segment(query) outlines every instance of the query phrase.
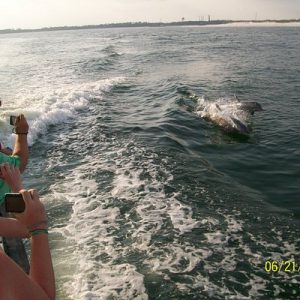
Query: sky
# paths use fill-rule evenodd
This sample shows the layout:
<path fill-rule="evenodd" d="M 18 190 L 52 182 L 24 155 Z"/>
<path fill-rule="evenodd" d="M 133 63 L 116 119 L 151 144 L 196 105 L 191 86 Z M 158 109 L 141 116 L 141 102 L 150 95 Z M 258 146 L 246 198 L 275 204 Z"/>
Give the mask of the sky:
<path fill-rule="evenodd" d="M 191 20 L 207 20 L 209 14 L 212 19 L 229 19 L 233 20 L 250 19 L 300 19 L 300 0 L 0 0 L 0 29 L 15 28 L 35 28 L 61 26 L 88 25 L 110 23 L 143 21 L 152 22 L 161 22 L 180 21 L 183 17 L 186 21 Z"/>

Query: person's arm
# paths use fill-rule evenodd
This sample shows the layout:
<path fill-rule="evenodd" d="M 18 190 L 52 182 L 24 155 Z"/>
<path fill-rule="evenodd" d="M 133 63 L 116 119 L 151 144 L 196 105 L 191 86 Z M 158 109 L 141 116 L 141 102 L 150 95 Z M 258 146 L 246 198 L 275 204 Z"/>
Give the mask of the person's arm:
<path fill-rule="evenodd" d="M 1 218 L 0 216 L 0 236 L 5 237 L 14 237 L 27 238 L 30 236 L 29 233 L 28 229 L 21 223 L 17 220 L 12 218 Z"/>
<path fill-rule="evenodd" d="M 0 218 L 0 231 L 6 235 L 18 232 L 19 236 L 32 234 L 31 247 L 31 263 L 29 277 L 19 267 L 4 254 L 0 252 L 0 299 L 43 299 L 51 300 L 55 299 L 55 280 L 48 240 L 47 229 L 47 218 L 44 206 L 40 201 L 37 192 L 33 190 L 28 191 L 22 190 L 18 191 L 22 187 L 21 176 L 18 168 L 3 164 L 0 168 L 2 177 L 11 188 L 15 192 L 19 191 L 22 195 L 25 205 L 25 211 L 19 214 L 15 213 L 17 220 L 5 218 Z"/>
<path fill-rule="evenodd" d="M 12 155 L 16 155 L 20 157 L 20 172 L 23 173 L 26 167 L 28 160 L 29 154 L 27 138 L 29 127 L 25 117 L 22 114 L 17 117 L 16 121 L 15 126 L 16 139 L 14 149 Z"/>
<path fill-rule="evenodd" d="M 30 278 L 42 288 L 50 299 L 55 299 L 55 281 L 50 250 L 48 242 L 48 236 L 46 232 L 37 232 L 40 230 L 44 231 L 47 227 L 47 218 L 44 206 L 39 199 L 38 194 L 36 190 L 21 190 L 20 192 L 22 195 L 25 202 L 25 213 L 15 214 L 17 219 L 28 228 L 32 235 L 31 248 Z"/>
<path fill-rule="evenodd" d="M 46 234 L 32 235 L 31 250 L 30 277 L 43 289 L 50 299 L 55 299 L 55 284 L 54 273 L 52 263 L 51 255 L 48 242 L 48 235 Z"/>
<path fill-rule="evenodd" d="M 29 238 L 29 232 L 27 228 L 21 223 L 17 220 L 13 218 L 0 218 L 0 236 L 7 237 L 14 237 Z M 22 185 L 21 176 L 19 169 L 15 167 L 6 164 L 0 165 L 0 169 L 1 177 L 11 188 L 12 192 L 16 193 L 22 189 Z"/>
<path fill-rule="evenodd" d="M 4 153 L 4 154 L 9 156 L 12 155 L 12 150 L 6 147 L 7 148 L 2 148 L 1 147 L 0 152 Z"/>

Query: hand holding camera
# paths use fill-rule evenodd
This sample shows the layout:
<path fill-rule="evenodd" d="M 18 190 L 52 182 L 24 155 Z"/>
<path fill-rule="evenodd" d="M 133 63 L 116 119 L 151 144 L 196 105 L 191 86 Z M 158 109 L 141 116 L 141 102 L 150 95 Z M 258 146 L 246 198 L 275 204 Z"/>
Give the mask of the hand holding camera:
<path fill-rule="evenodd" d="M 21 115 L 17 116 L 10 116 L 10 125 L 14 126 L 14 132 L 17 134 L 28 134 L 29 126 L 25 117 L 22 113 Z"/>
<path fill-rule="evenodd" d="M 33 189 L 29 190 L 21 190 L 20 193 L 22 196 L 25 203 L 25 209 L 23 213 L 21 213 L 15 214 L 15 216 L 18 220 L 20 222 L 27 227 L 29 231 L 32 231 L 38 229 L 47 229 L 47 217 L 46 212 L 44 206 L 41 201 L 40 202 L 39 196 L 37 191 Z"/>
<path fill-rule="evenodd" d="M 44 206 L 40 200 L 38 194 L 36 190 L 26 190 L 22 189 L 21 176 L 19 169 L 8 165 L 1 165 L 0 168 L 1 172 L 1 176 L 5 181 L 11 188 L 14 193 L 7 193 L 5 196 L 5 207 L 7 212 L 14 212 L 17 219 L 21 223 L 30 231 L 37 229 L 47 229 L 47 218 Z"/>

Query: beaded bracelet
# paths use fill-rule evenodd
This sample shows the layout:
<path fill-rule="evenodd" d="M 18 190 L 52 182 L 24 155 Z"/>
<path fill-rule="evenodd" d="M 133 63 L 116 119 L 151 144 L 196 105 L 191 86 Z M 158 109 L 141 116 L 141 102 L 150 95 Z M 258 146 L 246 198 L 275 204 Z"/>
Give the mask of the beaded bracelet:
<path fill-rule="evenodd" d="M 29 231 L 30 235 L 33 236 L 41 234 L 48 234 L 48 229 L 37 229 Z"/>

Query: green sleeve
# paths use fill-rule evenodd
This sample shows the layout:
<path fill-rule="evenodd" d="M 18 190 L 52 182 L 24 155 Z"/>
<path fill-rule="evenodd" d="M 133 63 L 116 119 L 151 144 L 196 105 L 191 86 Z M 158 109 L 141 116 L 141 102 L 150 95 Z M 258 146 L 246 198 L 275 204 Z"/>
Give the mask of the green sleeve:
<path fill-rule="evenodd" d="M 10 165 L 17 167 L 19 167 L 20 163 L 20 160 L 19 156 L 12 156 L 4 155 L 6 154 L 0 152 L 0 164 L 3 164 L 8 163 Z"/>

